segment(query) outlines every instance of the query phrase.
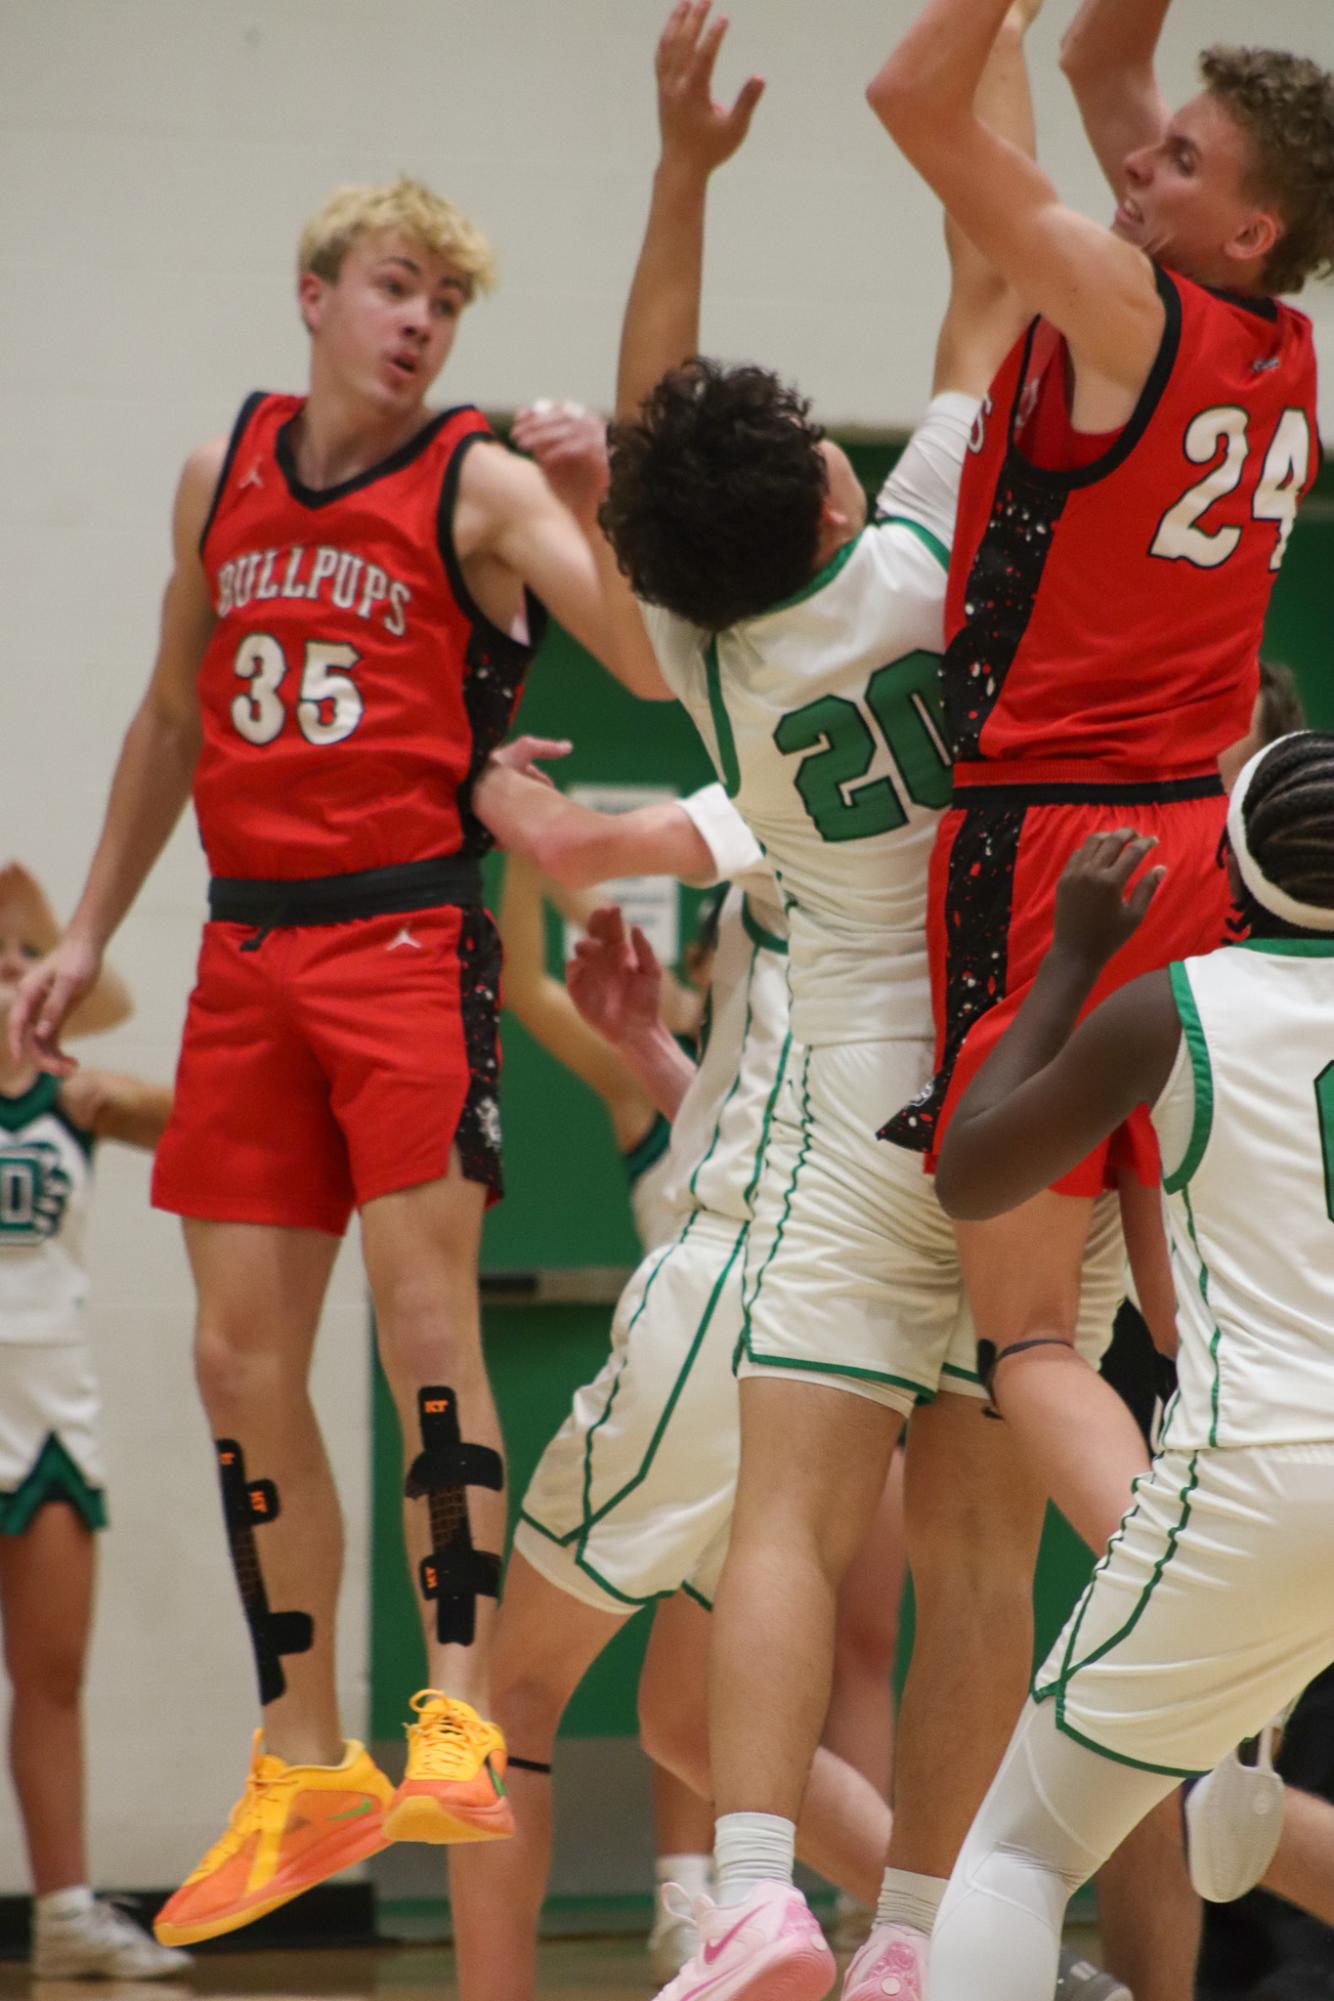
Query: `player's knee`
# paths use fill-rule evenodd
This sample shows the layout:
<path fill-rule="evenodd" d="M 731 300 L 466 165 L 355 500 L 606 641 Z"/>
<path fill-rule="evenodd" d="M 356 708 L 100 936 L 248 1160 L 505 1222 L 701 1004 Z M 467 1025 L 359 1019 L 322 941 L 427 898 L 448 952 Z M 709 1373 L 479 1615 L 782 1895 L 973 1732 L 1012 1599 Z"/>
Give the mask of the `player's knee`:
<path fill-rule="evenodd" d="M 215 1430 L 229 1433 L 243 1427 L 248 1414 L 257 1411 L 269 1412 L 303 1388 L 304 1376 L 273 1349 L 255 1347 L 253 1339 L 243 1339 L 224 1322 L 201 1320 L 195 1336 L 194 1357 L 196 1379 L 200 1394 Z"/>
<path fill-rule="evenodd" d="M 539 1663 L 506 1663 L 497 1659 L 492 1670 L 491 1712 L 513 1753 L 526 1759 L 550 1762 L 559 1723 L 568 1694 L 555 1677 L 544 1673 Z"/>
<path fill-rule="evenodd" d="M 381 1359 L 390 1382 L 414 1387 L 424 1383 L 458 1380 L 461 1363 L 479 1350 L 473 1314 L 464 1311 L 450 1286 L 429 1276 L 406 1275 L 377 1287 L 375 1305 Z"/>
<path fill-rule="evenodd" d="M 24 1632 L 16 1621 L 10 1621 L 5 1631 L 5 1662 L 16 1711 L 35 1703 L 46 1709 L 77 1710 L 84 1685 L 86 1654 L 85 1632 Z"/>

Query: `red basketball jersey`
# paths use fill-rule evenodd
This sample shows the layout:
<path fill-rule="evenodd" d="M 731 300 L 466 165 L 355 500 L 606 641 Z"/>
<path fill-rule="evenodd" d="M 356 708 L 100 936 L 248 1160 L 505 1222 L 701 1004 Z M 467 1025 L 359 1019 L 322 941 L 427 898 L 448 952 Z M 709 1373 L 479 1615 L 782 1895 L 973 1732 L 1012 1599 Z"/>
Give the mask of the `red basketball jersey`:
<path fill-rule="evenodd" d="M 530 595 L 523 634 L 507 634 L 492 624 L 468 596 L 450 526 L 465 452 L 492 434 L 480 412 L 466 406 L 429 418 L 415 437 L 384 461 L 338 486 L 317 492 L 302 485 L 290 432 L 303 398 L 258 394 L 240 410 L 200 549 L 218 617 L 198 675 L 204 739 L 193 786 L 200 833 L 212 874 L 227 877 L 293 879 L 348 873 L 484 848 L 486 833 L 460 805 L 460 791 L 506 732 L 546 616 Z"/>
<path fill-rule="evenodd" d="M 984 406 L 964 471 L 948 599 L 944 683 L 962 781 L 976 761 L 1043 761 L 1093 779 L 1095 765 L 1136 777 L 1171 777 L 1212 771 L 1219 752 L 1249 729 L 1264 616 L 1299 500 L 1314 480 L 1319 458 L 1311 322 L 1283 303 L 1223 295 L 1159 271 L 1166 322 L 1158 357 L 1131 420 L 1085 465 L 1073 449 L 1055 471 L 1028 456 L 1064 427 L 1065 360 L 1059 335 L 1037 320 L 1007 358 Z"/>

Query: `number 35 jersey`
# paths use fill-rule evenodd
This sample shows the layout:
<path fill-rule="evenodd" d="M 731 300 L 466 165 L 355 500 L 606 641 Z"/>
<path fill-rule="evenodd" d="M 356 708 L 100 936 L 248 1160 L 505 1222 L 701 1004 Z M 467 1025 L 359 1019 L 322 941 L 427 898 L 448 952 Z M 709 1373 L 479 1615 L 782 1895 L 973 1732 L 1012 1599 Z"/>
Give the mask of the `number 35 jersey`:
<path fill-rule="evenodd" d="M 792 599 L 715 635 L 703 632 L 655 606 L 643 609 L 664 677 L 692 716 L 734 803 L 765 850 L 787 910 L 793 1035 L 804 1045 L 930 1038 L 931 1020 L 925 927 L 927 869 L 937 821 L 950 796 L 949 744 L 944 725 L 939 679 L 947 572 L 962 463 L 978 406 L 974 398 L 950 394 L 935 399 L 883 489 L 870 524 Z"/>
<path fill-rule="evenodd" d="M 521 633 L 507 634 L 490 623 L 468 594 L 452 538 L 452 516 L 465 453 L 492 435 L 480 412 L 465 406 L 431 417 L 410 441 L 381 463 L 331 489 L 311 490 L 298 477 L 292 429 L 304 402 L 297 396 L 256 394 L 238 416 L 200 549 L 218 617 L 197 681 L 204 733 L 193 793 L 210 872 L 225 877 L 288 879 L 347 873 L 483 849 L 488 836 L 466 810 L 466 785 L 507 729 L 545 618 L 530 597 Z"/>
<path fill-rule="evenodd" d="M 1035 321 L 1004 364 L 992 388 L 964 473 L 950 589 L 944 688 L 964 782 L 982 761 L 1038 760 L 1077 767 L 1045 774 L 1052 780 L 1095 781 L 1094 762 L 1131 777 L 1165 779 L 1214 771 L 1218 754 L 1249 730 L 1264 614 L 1299 502 L 1317 471 L 1316 372 L 1310 322 L 1275 300 L 1219 294 L 1161 270 L 1156 274 L 1165 323 L 1157 358 L 1130 421 L 1120 432 L 1093 442 L 1068 426 L 1068 354 L 1052 327 Z"/>

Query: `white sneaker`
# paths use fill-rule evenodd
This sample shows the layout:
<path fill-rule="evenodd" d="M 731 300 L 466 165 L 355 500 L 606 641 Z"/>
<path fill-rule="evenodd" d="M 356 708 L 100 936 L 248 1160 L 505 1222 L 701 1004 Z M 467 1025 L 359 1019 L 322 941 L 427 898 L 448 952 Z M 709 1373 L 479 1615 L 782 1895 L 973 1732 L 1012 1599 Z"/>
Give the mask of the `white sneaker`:
<path fill-rule="evenodd" d="M 1235 1900 L 1259 1883 L 1274 1856 L 1282 1832 L 1284 1784 L 1272 1765 L 1276 1726 L 1271 1724 L 1259 1734 L 1254 1765 L 1242 1764 L 1238 1750 L 1232 1752 L 1191 1788 L 1184 1799 L 1189 1873 L 1196 1891 L 1208 1901 L 1222 1903 Z"/>
<path fill-rule="evenodd" d="M 153 1980 L 183 1973 L 191 1964 L 190 1954 L 160 1945 L 111 1900 L 96 1900 L 81 1911 L 59 1916 L 34 1913 L 30 1960 L 34 1976 L 44 1979 L 72 1979 L 94 1977 L 134 1980 Z"/>
<path fill-rule="evenodd" d="M 842 2001 L 913 2001 L 922 2001 L 926 1993 L 926 1970 L 929 1941 L 925 1934 L 910 1926 L 877 1921 L 865 1943 L 849 1964 L 844 1981 Z"/>
<path fill-rule="evenodd" d="M 656 1892 L 654 1920 L 646 1943 L 654 1976 L 662 1983 L 671 1980 L 700 1949 L 700 1935 L 695 1919 L 693 1902 L 683 1906 L 677 1897 L 669 1898 L 667 1891 L 678 1886 L 659 1885 Z"/>
<path fill-rule="evenodd" d="M 790 1884 L 775 1881 L 758 1884 L 743 1904 L 722 1906 L 705 1897 L 694 1899 L 689 1910 L 700 1938 L 697 1952 L 659 1994 L 656 2001 L 823 2001 L 831 1990 L 836 1970 L 834 1958 L 804 1897 Z"/>

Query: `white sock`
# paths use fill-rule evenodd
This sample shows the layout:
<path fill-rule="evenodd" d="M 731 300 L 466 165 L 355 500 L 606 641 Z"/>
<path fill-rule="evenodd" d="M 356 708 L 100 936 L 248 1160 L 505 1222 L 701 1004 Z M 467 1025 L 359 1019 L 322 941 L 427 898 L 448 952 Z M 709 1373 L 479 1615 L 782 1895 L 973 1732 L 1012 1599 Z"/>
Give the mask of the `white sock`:
<path fill-rule="evenodd" d="M 947 1886 L 947 1879 L 887 1867 L 883 1877 L 875 1914 L 877 1924 L 891 1923 L 908 1926 L 928 1937 L 931 1933 L 939 1907 Z"/>
<path fill-rule="evenodd" d="M 795 1857 L 795 1822 L 773 1814 L 739 1812 L 722 1816 L 716 1821 L 714 1853 L 718 1904 L 728 1906 L 744 1903 L 757 1884 L 770 1881 L 792 1883 Z"/>
<path fill-rule="evenodd" d="M 85 1883 L 36 1896 L 33 1901 L 35 1917 L 40 1920 L 64 1920 L 82 1916 L 92 1909 L 94 1898 L 93 1889 Z"/>
<path fill-rule="evenodd" d="M 659 1892 L 668 1884 L 674 1884 L 693 1899 L 713 1893 L 713 1860 L 711 1855 L 695 1853 L 660 1854 L 655 1861 L 655 1877 Z"/>

